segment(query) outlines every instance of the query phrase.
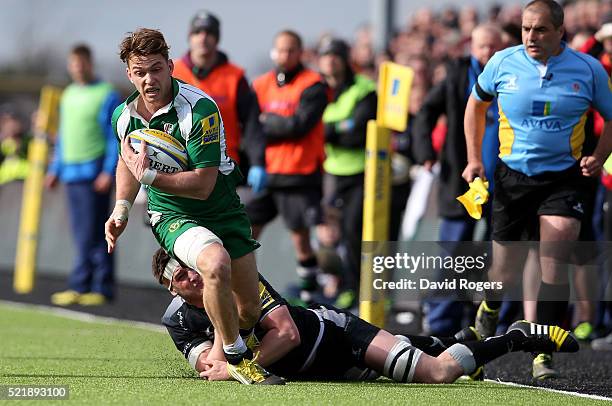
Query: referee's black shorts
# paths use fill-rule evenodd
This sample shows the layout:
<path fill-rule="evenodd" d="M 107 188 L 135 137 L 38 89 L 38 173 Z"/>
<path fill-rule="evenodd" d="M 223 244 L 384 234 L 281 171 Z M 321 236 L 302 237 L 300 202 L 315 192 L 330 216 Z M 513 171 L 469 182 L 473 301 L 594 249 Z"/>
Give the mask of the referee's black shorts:
<path fill-rule="evenodd" d="M 504 163 L 500 161 L 497 166 L 494 177 L 495 187 L 492 209 L 492 240 L 500 241 L 539 240 L 539 215 L 552 215 L 575 218 L 582 222 L 589 191 L 588 179 L 583 176 L 578 163 L 565 170 L 557 172 L 548 172 L 533 176 L 528 176 L 522 173 L 511 169 Z"/>

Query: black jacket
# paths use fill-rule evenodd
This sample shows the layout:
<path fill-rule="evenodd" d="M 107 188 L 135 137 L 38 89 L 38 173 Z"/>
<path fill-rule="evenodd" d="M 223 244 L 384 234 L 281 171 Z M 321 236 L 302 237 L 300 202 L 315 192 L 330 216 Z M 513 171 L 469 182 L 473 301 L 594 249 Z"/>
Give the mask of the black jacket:
<path fill-rule="evenodd" d="M 455 198 L 468 190 L 468 184 L 462 179 L 461 175 L 467 164 L 467 151 L 463 123 L 467 99 L 466 94 L 469 83 L 469 77 L 470 57 L 463 57 L 448 63 L 446 78 L 431 89 L 427 95 L 424 102 L 413 123 L 413 154 L 417 163 L 422 163 L 428 160 L 439 160 L 441 165 L 439 196 L 439 213 L 441 217 L 452 218 L 463 218 L 467 217 L 466 211 Z M 447 119 L 447 132 L 446 139 L 439 157 L 435 153 L 432 146 L 431 134 L 439 117 L 445 113 Z"/>

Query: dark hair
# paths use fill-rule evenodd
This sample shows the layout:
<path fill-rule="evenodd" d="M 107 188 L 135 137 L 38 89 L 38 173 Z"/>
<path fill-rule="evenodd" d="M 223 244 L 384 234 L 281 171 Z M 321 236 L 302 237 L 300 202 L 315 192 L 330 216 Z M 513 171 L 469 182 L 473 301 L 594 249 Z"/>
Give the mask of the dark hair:
<path fill-rule="evenodd" d="M 521 27 L 518 25 L 514 23 L 507 23 L 502 26 L 502 31 L 508 35 L 513 39 L 515 44 L 519 44 L 522 42 L 521 33 Z"/>
<path fill-rule="evenodd" d="M 92 53 L 91 48 L 87 45 L 83 43 L 80 43 L 73 46 L 70 52 L 71 55 L 80 56 L 90 60 L 92 59 Z"/>
<path fill-rule="evenodd" d="M 299 48 L 302 49 L 303 47 L 303 43 L 301 37 L 298 33 L 294 31 L 289 29 L 285 29 L 276 34 L 275 39 L 279 38 L 279 37 L 284 35 L 292 37 L 297 43 Z"/>
<path fill-rule="evenodd" d="M 141 28 L 134 32 L 130 32 L 121 42 L 119 55 L 121 60 L 126 64 L 132 56 L 145 56 L 157 54 L 161 54 L 167 61 L 169 57 L 169 47 L 166 42 L 162 33 L 158 30 L 143 28 Z"/>
<path fill-rule="evenodd" d="M 162 248 L 159 248 L 153 256 L 152 263 L 152 271 L 153 275 L 160 285 L 164 285 L 163 281 L 164 275 L 163 277 L 164 270 L 170 259 L 170 255 Z"/>
<path fill-rule="evenodd" d="M 551 21 L 554 27 L 558 28 L 563 25 L 564 19 L 564 12 L 562 6 L 554 0 L 533 0 L 525 6 L 524 10 L 526 10 L 533 6 L 542 5 L 548 8 L 551 17 Z"/>
<path fill-rule="evenodd" d="M 344 62 L 348 64 L 350 51 L 350 47 L 347 42 L 339 38 L 330 37 L 326 37 L 321 41 L 317 51 L 320 57 L 327 54 L 331 54 L 339 56 Z"/>

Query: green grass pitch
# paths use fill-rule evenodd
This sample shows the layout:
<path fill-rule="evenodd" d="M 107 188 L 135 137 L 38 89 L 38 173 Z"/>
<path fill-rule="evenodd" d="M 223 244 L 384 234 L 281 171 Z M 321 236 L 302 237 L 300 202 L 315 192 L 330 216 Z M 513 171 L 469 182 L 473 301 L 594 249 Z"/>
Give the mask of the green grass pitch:
<path fill-rule="evenodd" d="M 293 405 L 364 405 L 395 404 L 408 405 L 543 404 L 611 404 L 566 395 L 487 383 L 463 381 L 449 385 L 397 384 L 386 379 L 365 383 L 315 382 L 290 382 L 286 386 L 262 387 L 241 385 L 235 382 L 207 382 L 199 379 L 175 348 L 167 334 L 124 323 L 79 321 L 38 309 L 17 307 L 0 303 L 0 385 L 68 385 L 71 397 L 65 402 L 79 404 L 118 404 L 122 405 L 153 404 Z M 19 405 L 31 403 L 23 400 Z"/>

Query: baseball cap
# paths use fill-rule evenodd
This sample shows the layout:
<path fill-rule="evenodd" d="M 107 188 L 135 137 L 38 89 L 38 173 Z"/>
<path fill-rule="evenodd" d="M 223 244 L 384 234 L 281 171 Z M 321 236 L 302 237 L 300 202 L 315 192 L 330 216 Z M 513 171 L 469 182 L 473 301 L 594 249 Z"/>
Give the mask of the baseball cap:
<path fill-rule="evenodd" d="M 604 40 L 606 38 L 612 37 L 612 23 L 606 23 L 604 24 L 603 24 L 599 31 L 596 32 L 595 35 L 596 40 L 600 42 Z"/>
<path fill-rule="evenodd" d="M 220 33 L 220 22 L 218 18 L 209 12 L 205 10 L 201 10 L 195 14 L 191 21 L 190 26 L 190 33 L 193 33 L 201 31 L 205 31 L 210 33 L 218 37 Z"/>
<path fill-rule="evenodd" d="M 321 43 L 318 50 L 318 53 L 320 56 L 330 54 L 336 55 L 342 58 L 343 60 L 348 61 L 349 57 L 349 52 L 350 48 L 348 44 L 344 41 L 340 39 L 336 38 L 325 38 Z"/>

